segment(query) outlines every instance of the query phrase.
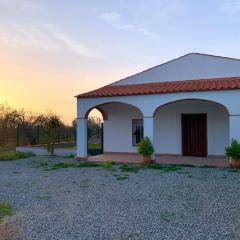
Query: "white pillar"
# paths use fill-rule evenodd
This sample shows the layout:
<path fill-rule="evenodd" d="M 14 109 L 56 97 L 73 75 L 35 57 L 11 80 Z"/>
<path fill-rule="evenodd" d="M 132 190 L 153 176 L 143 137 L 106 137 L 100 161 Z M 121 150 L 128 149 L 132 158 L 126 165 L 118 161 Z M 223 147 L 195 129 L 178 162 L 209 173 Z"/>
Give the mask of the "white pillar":
<path fill-rule="evenodd" d="M 233 138 L 236 139 L 239 143 L 240 141 L 240 115 L 231 115 L 229 116 L 230 138 L 230 142 Z"/>
<path fill-rule="evenodd" d="M 154 118 L 152 117 L 144 117 L 144 137 L 148 137 L 149 138 L 153 145 L 154 147 Z M 150 158 L 154 159 L 154 153 L 153 156 Z"/>
<path fill-rule="evenodd" d="M 87 158 L 87 119 L 83 118 L 78 118 L 77 121 L 77 158 L 82 159 Z"/>

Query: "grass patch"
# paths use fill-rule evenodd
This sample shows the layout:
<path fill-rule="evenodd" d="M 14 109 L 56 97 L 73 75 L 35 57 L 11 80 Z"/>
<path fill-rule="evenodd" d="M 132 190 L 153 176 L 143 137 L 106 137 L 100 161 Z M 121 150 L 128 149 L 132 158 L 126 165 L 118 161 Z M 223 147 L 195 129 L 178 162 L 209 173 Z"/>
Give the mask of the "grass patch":
<path fill-rule="evenodd" d="M 12 206 L 7 203 L 0 203 L 0 224 L 3 223 L 5 217 L 10 216 L 13 214 L 13 210 Z"/>
<path fill-rule="evenodd" d="M 232 172 L 240 172 L 240 169 L 235 168 L 231 168 L 227 171 Z"/>
<path fill-rule="evenodd" d="M 113 168 L 112 167 L 114 164 L 114 162 L 110 160 L 105 160 L 107 161 L 104 161 L 103 166 L 106 170 L 107 169 Z"/>
<path fill-rule="evenodd" d="M 116 180 L 120 181 L 125 180 L 127 180 L 129 176 L 127 175 L 118 175 L 120 176 L 116 176 Z"/>
<path fill-rule="evenodd" d="M 178 166 L 174 165 L 170 165 L 165 167 L 164 167 L 162 171 L 165 173 L 172 172 L 180 171 L 182 168 Z"/>
<path fill-rule="evenodd" d="M 102 166 L 98 163 L 92 162 L 85 161 L 87 162 L 81 162 L 78 164 L 77 165 L 78 168 L 87 168 L 96 167 L 100 167 Z"/>
<path fill-rule="evenodd" d="M 60 163 L 53 164 L 50 169 L 53 170 L 55 170 L 65 168 L 77 168 L 77 164 L 73 163 L 64 162 L 60 162 Z"/>
<path fill-rule="evenodd" d="M 145 164 L 144 167 L 149 169 L 158 170 L 164 173 L 173 172 L 174 172 L 178 171 L 182 169 L 183 168 L 177 165 L 163 165 L 156 163 L 151 163 L 149 164 Z"/>
<path fill-rule="evenodd" d="M 63 156 L 63 158 L 75 158 L 76 157 L 75 154 L 71 154 Z"/>
<path fill-rule="evenodd" d="M 143 168 L 139 165 L 130 165 L 124 164 L 120 166 L 120 170 L 123 172 L 132 172 L 136 173 Z"/>
<path fill-rule="evenodd" d="M 124 172 L 132 172 L 136 173 L 140 170 L 148 169 L 157 170 L 163 172 L 163 173 L 174 172 L 178 171 L 182 169 L 183 168 L 177 165 L 163 165 L 156 163 L 148 163 L 150 164 L 140 165 L 130 165 L 124 164 L 120 166 L 121 171 Z"/>
<path fill-rule="evenodd" d="M 42 194 L 38 196 L 37 195 L 37 199 L 44 200 L 48 200 L 52 198 L 50 194 L 48 193 L 44 194 Z"/>
<path fill-rule="evenodd" d="M 26 158 L 34 156 L 34 154 L 30 152 L 24 153 L 26 152 L 19 152 L 11 151 L 7 151 L 5 152 L 0 152 L 0 161 L 18 160 L 19 159 Z"/>
<path fill-rule="evenodd" d="M 51 165 L 52 161 L 52 160 L 37 159 L 35 160 L 33 160 L 32 163 L 37 165 L 35 166 L 38 167 L 39 167 L 45 170 L 47 170 L 50 163 Z"/>
<path fill-rule="evenodd" d="M 162 170 L 164 168 L 161 164 L 153 163 L 148 163 L 150 164 L 145 164 L 144 167 L 147 168 L 157 170 Z"/>
<path fill-rule="evenodd" d="M 88 149 L 101 149 L 101 144 L 88 144 Z"/>
<path fill-rule="evenodd" d="M 199 166 L 199 168 L 218 168 L 216 166 L 206 165 L 202 165 L 204 166 Z"/>
<path fill-rule="evenodd" d="M 93 162 L 87 162 L 73 163 L 65 162 L 62 162 L 54 164 L 50 167 L 51 170 L 55 170 L 65 168 L 85 168 L 98 167 L 102 166 L 100 164 Z"/>

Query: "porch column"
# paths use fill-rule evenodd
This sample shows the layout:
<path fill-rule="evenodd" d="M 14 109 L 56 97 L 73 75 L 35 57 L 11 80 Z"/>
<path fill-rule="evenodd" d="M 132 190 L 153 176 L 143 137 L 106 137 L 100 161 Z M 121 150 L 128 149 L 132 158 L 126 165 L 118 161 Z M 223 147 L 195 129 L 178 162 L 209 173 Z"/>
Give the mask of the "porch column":
<path fill-rule="evenodd" d="M 229 115 L 229 119 L 230 131 L 230 142 L 233 138 L 240 142 L 240 115 Z"/>
<path fill-rule="evenodd" d="M 154 118 L 152 117 L 144 117 L 144 137 L 148 137 L 152 143 L 154 147 Z M 150 158 L 154 159 L 155 158 L 154 153 L 153 156 Z"/>
<path fill-rule="evenodd" d="M 86 159 L 87 157 L 87 119 L 83 118 L 78 118 L 77 121 L 77 158 L 80 159 Z"/>

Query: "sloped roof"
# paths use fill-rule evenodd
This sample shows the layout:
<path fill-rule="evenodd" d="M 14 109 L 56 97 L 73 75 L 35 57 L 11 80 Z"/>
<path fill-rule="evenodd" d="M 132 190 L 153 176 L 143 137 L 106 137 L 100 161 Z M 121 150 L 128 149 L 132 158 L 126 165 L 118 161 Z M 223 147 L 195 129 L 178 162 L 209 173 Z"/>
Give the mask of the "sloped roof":
<path fill-rule="evenodd" d="M 88 92 L 75 96 L 78 98 L 87 98 L 106 97 L 123 96 L 142 95 L 157 94 L 172 93 L 185 92 L 206 91 L 229 90 L 240 89 L 240 76 L 238 77 L 217 78 L 209 79 L 190 80 L 180 81 L 163 82 L 147 83 L 140 84 L 122 85 L 110 85 Z"/>

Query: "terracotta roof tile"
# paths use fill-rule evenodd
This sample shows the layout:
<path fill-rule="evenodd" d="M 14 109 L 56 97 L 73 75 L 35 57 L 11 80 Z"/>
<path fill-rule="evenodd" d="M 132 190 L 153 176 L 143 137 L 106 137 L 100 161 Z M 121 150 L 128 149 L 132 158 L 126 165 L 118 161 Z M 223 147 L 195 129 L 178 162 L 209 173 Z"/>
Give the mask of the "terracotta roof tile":
<path fill-rule="evenodd" d="M 205 79 L 178 81 L 168 82 L 146 83 L 142 84 L 120 85 L 110 85 L 85 93 L 81 94 L 75 97 L 82 98 L 108 97 L 117 96 L 143 95 L 154 94 L 173 93 L 182 92 L 205 91 L 223 90 L 227 90 L 240 89 L 240 77 L 228 77 L 226 78 Z"/>

